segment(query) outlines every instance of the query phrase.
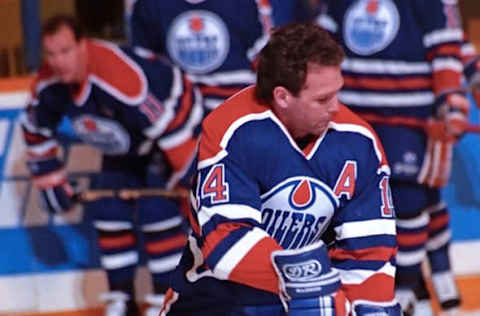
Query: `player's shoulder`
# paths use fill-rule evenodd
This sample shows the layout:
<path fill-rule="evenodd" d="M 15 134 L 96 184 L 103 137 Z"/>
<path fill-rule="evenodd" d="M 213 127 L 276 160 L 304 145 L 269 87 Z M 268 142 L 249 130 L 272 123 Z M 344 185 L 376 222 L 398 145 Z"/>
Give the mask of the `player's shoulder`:
<path fill-rule="evenodd" d="M 130 104 L 137 104 L 145 98 L 148 90 L 148 83 L 145 74 L 140 65 L 124 52 L 115 44 L 105 41 L 91 39 L 87 41 L 89 61 L 89 75 L 91 80 L 96 84 L 114 96 L 121 101 Z"/>
<path fill-rule="evenodd" d="M 232 96 L 223 103 L 206 117 L 203 124 L 204 129 L 214 129 L 220 133 L 224 134 L 229 128 L 235 128 L 241 126 L 242 124 L 252 120 L 257 120 L 263 117 L 268 118 L 271 112 L 270 107 L 258 101 L 255 95 L 255 86 L 249 86 Z"/>
<path fill-rule="evenodd" d="M 367 144 L 369 148 L 373 149 L 377 157 L 382 164 L 386 164 L 386 158 L 383 147 L 379 138 L 375 131 L 368 122 L 367 122 L 344 105 L 340 103 L 340 109 L 329 124 L 329 128 L 334 131 L 336 136 L 342 138 L 342 143 L 346 143 L 346 145 L 353 149 L 356 149 L 363 144 Z"/>

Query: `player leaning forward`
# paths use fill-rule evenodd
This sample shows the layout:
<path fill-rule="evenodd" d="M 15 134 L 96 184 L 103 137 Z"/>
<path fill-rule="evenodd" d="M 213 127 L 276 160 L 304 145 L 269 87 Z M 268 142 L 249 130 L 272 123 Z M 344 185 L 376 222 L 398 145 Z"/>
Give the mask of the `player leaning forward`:
<path fill-rule="evenodd" d="M 337 101 L 337 94 L 343 83 L 340 69 L 343 53 L 336 43 L 320 28 L 307 24 L 293 24 L 277 30 L 261 53 L 259 60 L 257 85 L 245 89 L 231 98 L 208 116 L 204 122 L 198 157 L 198 172 L 192 196 L 192 233 L 182 259 L 174 274 L 172 288 L 167 294 L 162 315 L 285 315 L 284 306 L 289 315 L 345 315 L 349 313 L 356 315 L 400 315 L 399 307 L 394 301 L 394 289 L 396 234 L 388 181 L 390 172 L 380 142 L 370 127 Z"/>

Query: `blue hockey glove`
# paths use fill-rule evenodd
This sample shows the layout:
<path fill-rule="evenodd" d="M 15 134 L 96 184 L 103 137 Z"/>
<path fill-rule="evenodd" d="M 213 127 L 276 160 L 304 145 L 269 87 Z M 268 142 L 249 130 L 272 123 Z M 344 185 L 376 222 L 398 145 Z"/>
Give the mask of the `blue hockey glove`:
<path fill-rule="evenodd" d="M 322 241 L 320 241 L 301 249 L 274 251 L 271 256 L 272 263 L 279 278 L 280 298 L 285 308 L 290 316 L 314 316 L 325 316 L 330 315 L 341 316 L 346 315 L 346 300 L 344 294 L 340 290 L 340 280 L 338 271 L 332 269 L 326 246 Z"/>
<path fill-rule="evenodd" d="M 396 301 L 392 302 L 382 303 L 366 301 L 356 301 L 352 304 L 353 316 L 367 316 L 371 315 L 392 316 L 401 316 L 401 310 L 400 306 Z"/>
<path fill-rule="evenodd" d="M 71 209 L 74 204 L 73 198 L 75 191 L 68 181 L 66 173 L 60 161 L 56 158 L 30 160 L 26 163 L 33 176 L 33 183 L 40 191 L 40 199 L 42 207 L 47 211 L 54 214 L 66 212 Z"/>

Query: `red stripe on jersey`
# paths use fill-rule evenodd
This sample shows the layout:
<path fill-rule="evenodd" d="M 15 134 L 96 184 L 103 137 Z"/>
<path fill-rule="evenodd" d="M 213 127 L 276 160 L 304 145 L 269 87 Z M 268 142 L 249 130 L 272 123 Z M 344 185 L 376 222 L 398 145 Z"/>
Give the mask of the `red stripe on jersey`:
<path fill-rule="evenodd" d="M 217 153 L 221 151 L 220 143 L 228 128 L 237 120 L 246 115 L 264 112 L 270 109 L 268 105 L 259 103 L 255 96 L 255 89 L 253 85 L 244 89 L 221 105 L 204 120 L 203 125 L 203 131 L 202 139 L 199 150 L 199 161 L 214 157 Z"/>
<path fill-rule="evenodd" d="M 106 249 L 121 248 L 131 246 L 135 244 L 136 240 L 135 236 L 132 234 L 128 234 L 126 235 L 115 237 L 100 237 L 99 240 L 99 245 L 101 249 Z"/>
<path fill-rule="evenodd" d="M 174 147 L 164 150 L 165 155 L 172 167 L 175 172 L 183 170 L 191 161 L 193 156 L 196 151 L 198 140 L 195 138 L 190 138 Z"/>
<path fill-rule="evenodd" d="M 453 70 L 446 69 L 444 70 L 436 71 L 433 75 L 433 81 L 434 93 L 437 95 L 446 91 L 455 90 L 461 88 L 461 74 Z"/>
<path fill-rule="evenodd" d="M 397 241 L 399 246 L 406 246 L 404 247 L 413 246 L 418 246 L 422 245 L 427 241 L 428 237 L 428 233 L 425 231 L 426 232 L 412 233 L 398 233 L 397 236 Z"/>
<path fill-rule="evenodd" d="M 449 222 L 449 217 L 448 212 L 437 217 L 431 219 L 429 223 L 428 228 L 430 231 L 442 228 L 447 226 Z"/>
<path fill-rule="evenodd" d="M 27 156 L 29 159 L 44 158 L 57 157 L 58 146 L 56 146 L 43 153 L 35 153 L 27 149 L 27 153 L 26 151 Z"/>
<path fill-rule="evenodd" d="M 146 249 L 149 254 L 158 254 L 183 247 L 186 244 L 187 238 L 183 233 L 182 235 L 178 235 L 171 238 L 166 239 L 154 242 L 146 242 Z"/>
<path fill-rule="evenodd" d="M 278 276 L 277 275 L 270 260 L 271 253 L 276 250 L 281 250 L 282 248 L 273 238 L 265 237 L 256 244 L 245 256 L 232 271 L 229 276 L 229 280 L 239 283 L 259 289 L 278 294 L 279 290 Z"/>
<path fill-rule="evenodd" d="M 171 121 L 167 127 L 166 131 L 170 131 L 178 127 L 183 124 L 187 120 L 192 108 L 193 96 L 193 87 L 190 81 L 184 78 L 183 83 L 184 89 L 183 94 L 180 101 L 180 106 L 176 113 L 175 118 Z"/>
<path fill-rule="evenodd" d="M 249 227 L 245 224 L 235 223 L 225 223 L 217 226 L 215 230 L 210 233 L 206 236 L 204 244 L 202 248 L 202 253 L 205 259 L 207 258 L 211 252 L 215 249 L 220 242 L 232 232 L 242 227 Z"/>
<path fill-rule="evenodd" d="M 213 95 L 225 98 L 227 98 L 237 93 L 243 89 L 244 88 L 225 88 L 214 86 L 202 86 L 200 89 L 202 95 Z"/>
<path fill-rule="evenodd" d="M 391 79 L 387 78 L 375 78 L 357 77 L 346 75 L 344 75 L 344 81 L 345 87 L 352 88 L 352 89 L 359 88 L 365 88 L 375 90 L 393 90 L 416 89 L 432 89 L 432 80 L 426 77 L 420 78 Z"/>
<path fill-rule="evenodd" d="M 88 68 L 89 73 L 93 74 L 100 78 L 107 83 L 128 97 L 134 98 L 140 96 L 144 88 L 141 74 L 128 63 L 126 57 L 133 64 L 135 62 L 125 55 L 123 56 L 110 47 L 99 42 L 87 41 L 87 48 L 89 56 L 88 63 L 89 61 Z"/>
<path fill-rule="evenodd" d="M 31 133 L 27 130 L 24 127 L 23 131 L 23 135 L 25 140 L 27 144 L 32 145 L 40 144 L 41 143 L 48 140 L 49 138 L 39 134 Z"/>
<path fill-rule="evenodd" d="M 446 44 L 435 47 L 434 49 L 428 52 L 427 56 L 427 60 L 432 61 L 433 61 L 436 56 L 441 55 L 453 55 L 459 57 L 461 56 L 461 48 L 460 44 L 456 43 L 458 44 Z"/>
<path fill-rule="evenodd" d="M 355 250 L 347 251 L 349 250 L 340 249 L 336 248 L 329 250 L 329 257 L 336 260 L 368 260 L 389 261 L 396 253 L 396 248 L 386 247 L 376 247 L 374 248 L 370 248 Z"/>
<path fill-rule="evenodd" d="M 394 278 L 386 274 L 379 273 L 370 277 L 366 280 L 360 284 L 342 284 L 341 288 L 345 293 L 350 302 L 357 300 L 366 300 L 378 302 L 385 302 L 393 300 L 394 296 Z"/>

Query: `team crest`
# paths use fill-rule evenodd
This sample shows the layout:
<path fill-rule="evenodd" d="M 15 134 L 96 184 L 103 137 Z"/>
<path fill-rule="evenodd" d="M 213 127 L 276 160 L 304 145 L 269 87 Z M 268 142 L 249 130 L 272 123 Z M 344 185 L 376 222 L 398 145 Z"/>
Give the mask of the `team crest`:
<path fill-rule="evenodd" d="M 394 3 L 390 0 L 357 0 L 347 11 L 345 15 L 344 39 L 347 47 L 353 52 L 360 55 L 371 55 L 380 51 L 389 45 L 393 40 L 398 32 L 400 24 L 399 13 Z"/>
<path fill-rule="evenodd" d="M 89 115 L 83 115 L 73 119 L 72 125 L 79 138 L 86 143 L 98 148 L 104 153 L 108 155 L 117 155 L 126 154 L 130 147 L 130 137 L 127 131 L 119 124 L 115 121 Z"/>
<path fill-rule="evenodd" d="M 224 62 L 229 50 L 230 40 L 228 30 L 221 18 L 215 14 L 207 11 L 198 10 L 196 11 L 189 11 L 180 15 L 173 21 L 172 25 L 168 31 L 167 40 L 167 50 L 172 59 L 186 71 L 194 73 L 206 73 L 216 69 Z"/>
<path fill-rule="evenodd" d="M 262 196 L 262 228 L 286 249 L 295 249 L 312 243 L 318 240 L 326 228 L 329 221 L 338 205 L 338 199 L 327 185 L 316 179 L 307 177 L 293 177 L 284 181 Z"/>

